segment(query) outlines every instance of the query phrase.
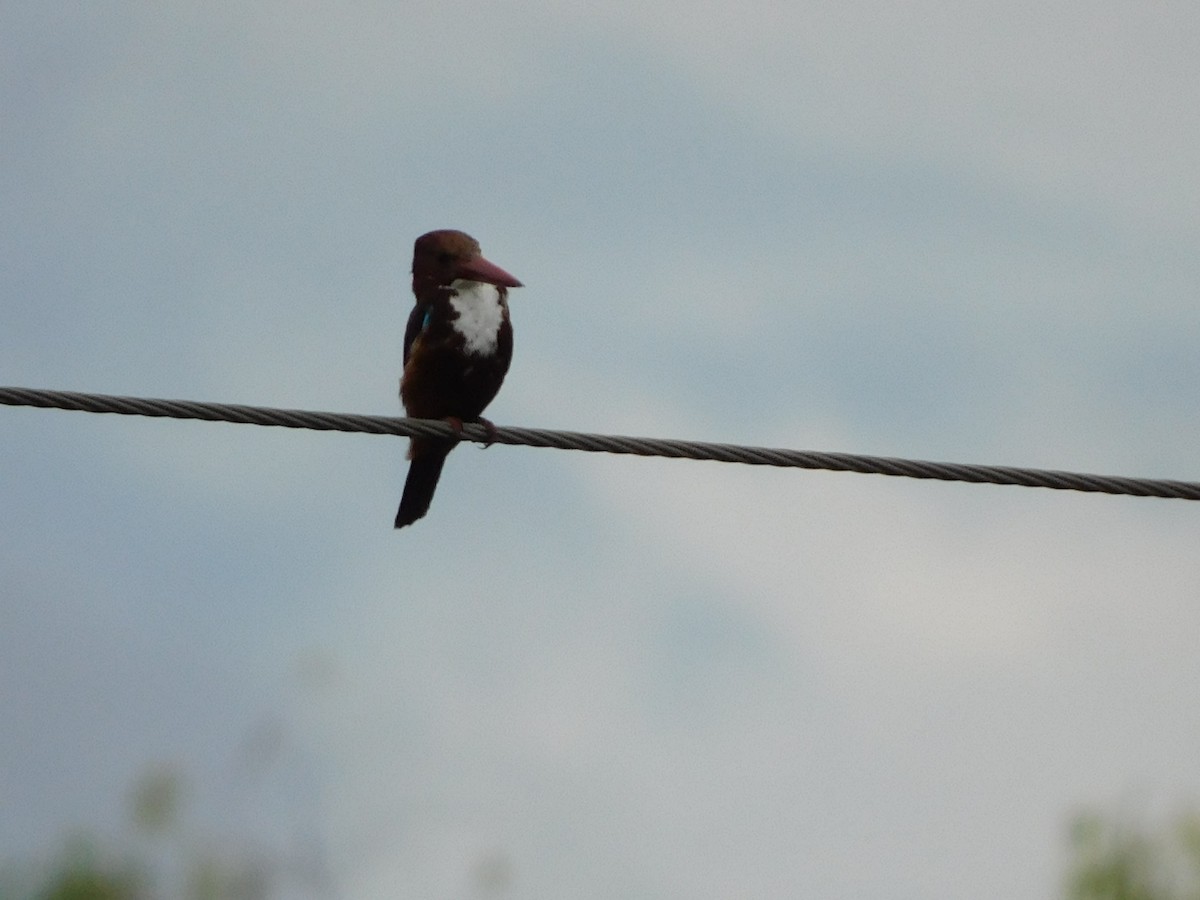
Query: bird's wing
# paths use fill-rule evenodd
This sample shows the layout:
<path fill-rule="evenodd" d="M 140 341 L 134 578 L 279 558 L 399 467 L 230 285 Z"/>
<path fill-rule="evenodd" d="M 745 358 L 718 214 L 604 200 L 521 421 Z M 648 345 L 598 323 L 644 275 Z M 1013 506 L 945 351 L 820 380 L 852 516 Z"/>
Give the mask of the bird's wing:
<path fill-rule="evenodd" d="M 404 340 L 403 353 L 403 362 L 407 363 L 413 343 L 422 330 L 426 327 L 431 309 L 430 305 L 417 303 L 412 310 L 407 322 Z"/>

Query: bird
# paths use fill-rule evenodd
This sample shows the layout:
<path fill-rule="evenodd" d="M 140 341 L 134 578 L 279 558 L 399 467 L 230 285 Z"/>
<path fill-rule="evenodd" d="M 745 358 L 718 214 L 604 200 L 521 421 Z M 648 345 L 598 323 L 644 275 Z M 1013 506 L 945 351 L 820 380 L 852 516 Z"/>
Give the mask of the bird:
<path fill-rule="evenodd" d="M 509 369 L 514 344 L 507 300 L 508 289 L 523 286 L 520 281 L 482 256 L 478 241 L 462 231 L 443 229 L 426 233 L 415 240 L 412 267 L 412 286 L 415 302 L 405 329 L 400 397 L 408 415 L 417 418 L 442 418 L 460 432 L 464 423 L 480 423 L 494 436 L 495 426 L 480 415 L 497 394 Z M 411 461 L 395 523 L 397 529 L 410 525 L 427 514 L 447 456 L 457 443 L 454 439 L 413 437 L 407 458 Z"/>

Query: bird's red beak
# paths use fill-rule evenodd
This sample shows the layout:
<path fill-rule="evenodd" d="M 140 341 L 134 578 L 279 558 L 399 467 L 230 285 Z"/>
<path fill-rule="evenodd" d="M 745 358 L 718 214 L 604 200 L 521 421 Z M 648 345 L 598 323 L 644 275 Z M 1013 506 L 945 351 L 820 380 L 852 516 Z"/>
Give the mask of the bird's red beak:
<path fill-rule="evenodd" d="M 457 274 L 459 278 L 492 284 L 497 286 L 510 287 L 519 287 L 523 284 L 513 276 L 481 256 L 478 255 L 460 264 Z"/>

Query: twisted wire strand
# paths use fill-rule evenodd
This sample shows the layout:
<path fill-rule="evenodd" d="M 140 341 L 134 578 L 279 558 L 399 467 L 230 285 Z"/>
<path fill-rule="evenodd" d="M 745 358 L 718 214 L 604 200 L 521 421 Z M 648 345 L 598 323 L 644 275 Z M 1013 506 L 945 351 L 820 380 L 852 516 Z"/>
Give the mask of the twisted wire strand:
<path fill-rule="evenodd" d="M 995 484 L 1172 499 L 1200 500 L 1200 483 L 1194 482 L 1113 476 L 1014 467 L 936 462 L 840 453 L 765 448 L 719 443 L 607 435 L 514 427 L 498 427 L 492 436 L 482 425 L 466 424 L 460 435 L 446 421 L 281 409 L 190 401 L 156 399 L 0 386 L 0 404 L 92 412 L 224 422 L 316 430 L 422 437 L 449 437 L 485 443 L 492 437 L 495 443 L 557 449 L 715 461 L 756 465 L 877 474 L 923 479 Z"/>

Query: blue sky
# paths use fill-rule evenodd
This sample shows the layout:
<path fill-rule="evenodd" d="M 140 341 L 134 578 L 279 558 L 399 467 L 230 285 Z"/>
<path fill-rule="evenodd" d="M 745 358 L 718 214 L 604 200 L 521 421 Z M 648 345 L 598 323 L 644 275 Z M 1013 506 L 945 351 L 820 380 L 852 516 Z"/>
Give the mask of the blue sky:
<path fill-rule="evenodd" d="M 515 364 L 489 416 L 513 424 L 1198 480 L 1199 286 L 1200 12 L 1190 3 L 665 4 L 111 4 L 90 10 L 11 4 L 0 11 L 0 384 L 394 415 L 412 239 L 433 227 L 461 227 L 528 286 L 514 292 Z M 1193 504 L 497 447 L 453 454 L 430 515 L 411 530 L 390 529 L 404 473 L 402 440 L 8 408 L 0 413 L 3 516 L 0 573 L 0 843 L 11 856 L 42 852 L 79 827 L 120 837 L 127 786 L 156 765 L 187 773 L 196 835 L 285 857 L 314 853 L 325 883 L 290 879 L 281 895 L 362 898 L 482 895 L 481 866 L 506 871 L 501 896 L 1055 896 L 1071 814 L 1084 807 L 1173 810 L 1196 799 L 1200 511 Z"/>

